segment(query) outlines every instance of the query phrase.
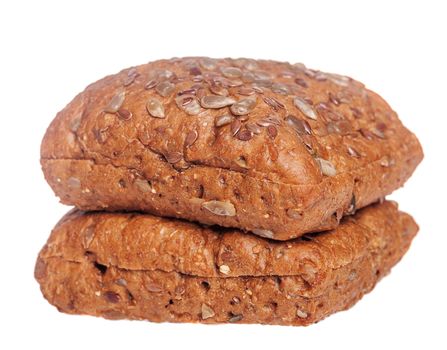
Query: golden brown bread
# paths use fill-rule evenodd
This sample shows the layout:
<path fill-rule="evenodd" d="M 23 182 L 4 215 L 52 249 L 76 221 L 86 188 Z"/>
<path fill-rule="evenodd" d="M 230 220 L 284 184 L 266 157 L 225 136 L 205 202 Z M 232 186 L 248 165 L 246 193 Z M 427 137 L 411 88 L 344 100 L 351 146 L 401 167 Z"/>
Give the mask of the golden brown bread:
<path fill-rule="evenodd" d="M 74 205 L 84 210 L 133 210 L 252 231 L 256 234 L 278 240 L 290 239 L 309 232 L 335 228 L 343 214 L 348 214 L 375 201 L 403 185 L 422 158 L 422 150 L 416 137 L 405 128 L 385 101 L 358 82 L 346 77 L 309 70 L 303 66 L 269 61 L 193 58 L 157 61 L 126 70 L 92 84 L 59 113 L 48 129 L 41 147 L 41 162 L 46 179 L 63 203 Z"/>
<path fill-rule="evenodd" d="M 410 216 L 397 210 L 397 206 L 391 202 L 384 202 L 361 210 L 353 216 L 344 218 L 337 229 L 319 234 L 307 235 L 289 242 L 276 242 L 237 231 L 208 228 L 182 221 L 155 217 L 143 214 L 87 213 L 72 211 L 56 226 L 37 260 L 35 274 L 45 297 L 62 312 L 88 314 L 112 318 L 146 319 L 157 322 L 200 322 L 213 323 L 230 322 L 305 325 L 315 322 L 337 311 L 348 308 L 374 287 L 375 283 L 397 263 L 407 250 L 418 229 L 416 224 Z"/>

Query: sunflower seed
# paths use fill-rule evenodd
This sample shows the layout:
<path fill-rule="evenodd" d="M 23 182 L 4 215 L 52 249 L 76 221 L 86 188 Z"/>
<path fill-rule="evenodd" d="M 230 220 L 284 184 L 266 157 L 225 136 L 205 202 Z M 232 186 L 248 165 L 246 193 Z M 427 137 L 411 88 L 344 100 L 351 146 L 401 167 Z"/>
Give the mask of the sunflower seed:
<path fill-rule="evenodd" d="M 228 321 L 231 323 L 237 322 L 243 319 L 243 315 L 242 314 L 238 314 L 234 315 L 232 313 L 232 315 L 229 319 Z"/>
<path fill-rule="evenodd" d="M 175 84 L 187 81 L 188 80 L 186 76 L 180 76 L 180 77 L 175 75 L 174 77 L 170 79 L 171 82 Z"/>
<path fill-rule="evenodd" d="M 328 74 L 328 76 L 329 80 L 338 85 L 343 87 L 347 87 L 348 86 L 350 81 L 351 81 L 351 78 L 342 75 L 334 74 Z"/>
<path fill-rule="evenodd" d="M 129 69 L 127 75 L 129 77 L 136 75 L 138 75 L 137 69 L 134 67 L 133 67 Z"/>
<path fill-rule="evenodd" d="M 328 105 L 329 104 L 327 104 L 323 102 L 319 102 L 315 107 L 320 110 L 330 110 L 330 109 Z"/>
<path fill-rule="evenodd" d="M 249 141 L 252 137 L 253 135 L 251 131 L 246 129 L 239 132 L 235 135 L 237 139 L 241 140 L 242 141 Z"/>
<path fill-rule="evenodd" d="M 255 80 L 262 82 L 270 82 L 273 78 L 272 74 L 266 71 L 258 71 L 260 70 L 252 72 L 254 73 Z"/>
<path fill-rule="evenodd" d="M 197 91 L 204 88 L 204 85 L 201 83 L 195 83 L 197 84 L 193 84 L 191 87 L 191 89 L 193 89 Z"/>
<path fill-rule="evenodd" d="M 122 108 L 120 108 L 117 112 L 118 115 L 120 119 L 125 120 L 130 120 L 132 118 L 132 114 L 129 110 Z"/>
<path fill-rule="evenodd" d="M 303 215 L 303 212 L 301 210 L 293 208 L 288 208 L 286 212 L 287 216 L 293 219 L 301 219 Z"/>
<path fill-rule="evenodd" d="M 304 79 L 300 78 L 296 78 L 295 81 L 296 84 L 304 88 L 307 88 L 308 86 L 307 82 Z"/>
<path fill-rule="evenodd" d="M 294 116 L 290 115 L 285 118 L 286 123 L 290 126 L 300 135 L 311 134 L 311 128 L 308 122 L 304 120 L 298 119 Z"/>
<path fill-rule="evenodd" d="M 220 127 L 231 123 L 232 122 L 234 118 L 230 115 L 226 114 L 226 115 L 217 116 L 215 119 L 215 125 L 216 127 Z"/>
<path fill-rule="evenodd" d="M 272 83 L 272 81 L 268 80 L 255 80 L 252 84 L 253 89 L 255 87 L 260 88 L 265 90 L 266 89 L 271 87 Z"/>
<path fill-rule="evenodd" d="M 389 165 L 392 165 L 390 159 L 386 156 L 381 159 L 380 164 L 381 166 L 386 168 L 391 166 Z"/>
<path fill-rule="evenodd" d="M 219 85 L 223 87 L 228 88 L 230 87 L 231 80 L 225 78 L 221 76 L 215 76 L 217 77 L 213 77 L 212 82 L 214 84 Z"/>
<path fill-rule="evenodd" d="M 299 309 L 297 309 L 296 313 L 297 317 L 304 319 L 308 317 L 308 314 L 305 312 Z"/>
<path fill-rule="evenodd" d="M 234 79 L 232 80 L 227 80 L 226 82 L 226 86 L 231 87 L 238 87 L 244 85 L 243 81 L 238 79 Z"/>
<path fill-rule="evenodd" d="M 235 162 L 239 167 L 246 169 L 248 169 L 248 166 L 246 158 L 243 156 L 241 156 L 239 157 L 235 160 Z"/>
<path fill-rule="evenodd" d="M 196 92 L 196 96 L 199 101 L 205 96 L 207 92 L 206 92 L 205 88 L 201 87 L 202 88 L 198 88 Z"/>
<path fill-rule="evenodd" d="M 332 177 L 336 175 L 336 170 L 334 166 L 330 161 L 320 158 L 316 158 L 316 160 L 319 165 L 323 175 L 327 176 Z"/>
<path fill-rule="evenodd" d="M 196 115 L 200 113 L 201 109 L 200 105 L 197 99 L 194 95 L 190 95 L 187 94 L 183 95 L 177 96 L 175 100 L 178 107 L 179 108 L 187 113 L 187 114 L 192 115 Z"/>
<path fill-rule="evenodd" d="M 140 74 L 136 73 L 127 77 L 126 78 L 123 83 L 123 86 L 126 87 L 132 84 L 138 76 Z"/>
<path fill-rule="evenodd" d="M 254 70 L 258 68 L 258 63 L 253 59 L 244 59 L 243 62 L 243 68 L 244 68 L 250 71 Z"/>
<path fill-rule="evenodd" d="M 163 97 L 167 97 L 168 96 L 174 91 L 175 85 L 168 81 L 165 81 L 158 83 L 155 89 L 157 93 Z"/>
<path fill-rule="evenodd" d="M 67 181 L 67 185 L 72 188 L 79 188 L 81 187 L 81 183 L 79 179 L 75 177 L 69 177 Z"/>
<path fill-rule="evenodd" d="M 146 108 L 148 112 L 152 117 L 159 118 L 165 118 L 165 114 L 163 105 L 158 99 L 154 98 L 149 98 L 147 102 L 146 103 Z"/>
<path fill-rule="evenodd" d="M 303 71 L 304 71 L 304 74 L 311 78 L 314 78 L 316 73 L 318 72 L 312 69 L 305 68 Z"/>
<path fill-rule="evenodd" d="M 92 242 L 95 237 L 95 225 L 91 224 L 93 225 L 89 225 L 83 232 L 83 235 L 82 244 L 84 248 L 84 249 L 88 250 Z"/>
<path fill-rule="evenodd" d="M 125 287 L 127 286 L 127 281 L 123 278 L 118 278 L 115 282 L 117 285 Z"/>
<path fill-rule="evenodd" d="M 236 214 L 236 210 L 234 206 L 231 202 L 227 201 L 222 201 L 213 200 L 205 202 L 202 203 L 202 207 L 207 210 L 216 215 L 223 216 L 235 216 Z"/>
<path fill-rule="evenodd" d="M 249 96 L 255 94 L 255 90 L 251 88 L 242 87 L 236 92 L 240 95 Z"/>
<path fill-rule="evenodd" d="M 272 83 L 271 90 L 275 93 L 276 93 L 284 95 L 288 95 L 290 92 L 290 90 L 286 84 L 280 83 L 274 83 L 273 85 Z"/>
<path fill-rule="evenodd" d="M 255 60 L 244 58 L 238 58 L 236 59 L 230 59 L 230 63 L 235 66 L 238 67 L 248 69 L 250 69 L 246 67 L 251 67 L 254 65 L 256 66 L 257 64 Z"/>
<path fill-rule="evenodd" d="M 266 127 L 272 124 L 266 119 L 262 119 L 258 121 L 257 120 L 256 124 L 262 127 Z"/>
<path fill-rule="evenodd" d="M 295 68 L 298 70 L 302 71 L 303 70 L 307 69 L 305 65 L 303 63 L 297 62 L 298 63 L 294 63 L 293 66 Z"/>
<path fill-rule="evenodd" d="M 173 164 L 178 163 L 183 158 L 183 154 L 179 152 L 173 151 L 175 152 L 169 152 L 163 155 L 168 163 Z"/>
<path fill-rule="evenodd" d="M 204 320 L 215 316 L 215 313 L 213 309 L 207 305 L 206 304 L 202 304 L 201 307 L 201 318 Z"/>
<path fill-rule="evenodd" d="M 193 88 L 189 88 L 191 89 L 184 90 L 177 92 L 177 96 L 188 95 L 196 95 L 197 91 L 197 89 Z"/>
<path fill-rule="evenodd" d="M 153 293 L 159 293 L 163 291 L 163 288 L 159 285 L 153 282 L 149 282 L 145 284 L 146 289 L 150 292 Z"/>
<path fill-rule="evenodd" d="M 244 115 L 249 113 L 255 108 L 256 104 L 256 98 L 247 98 L 240 100 L 232 105 L 230 108 L 231 112 L 235 115 L 239 116 Z"/>
<path fill-rule="evenodd" d="M 201 98 L 200 103 L 203 108 L 215 109 L 218 109 L 234 104 L 236 101 L 232 98 L 224 96 L 208 95 Z"/>
<path fill-rule="evenodd" d="M 228 90 L 222 86 L 217 84 L 211 84 L 209 88 L 212 93 L 216 95 L 224 96 L 228 96 L 229 94 Z"/>
<path fill-rule="evenodd" d="M 145 179 L 141 179 L 139 178 L 134 181 L 135 186 L 142 192 L 145 193 L 153 192 L 151 191 L 153 190 L 151 182 Z"/>
<path fill-rule="evenodd" d="M 262 131 L 260 127 L 257 125 L 253 123 L 247 123 L 246 126 L 246 128 L 254 134 L 258 134 L 257 135 L 261 134 Z"/>
<path fill-rule="evenodd" d="M 314 79 L 318 81 L 325 81 L 329 78 L 327 76 L 324 72 L 319 71 L 317 71 L 314 76 Z"/>
<path fill-rule="evenodd" d="M 217 67 L 217 63 L 216 60 L 209 58 L 203 57 L 205 58 L 203 58 L 199 60 L 199 64 L 205 69 L 208 70 L 213 70 Z"/>
<path fill-rule="evenodd" d="M 255 229 L 251 231 L 257 235 L 266 238 L 270 238 L 270 239 L 274 237 L 274 233 L 270 230 L 260 229 Z"/>
<path fill-rule="evenodd" d="M 242 76 L 242 72 L 239 68 L 235 67 L 222 67 L 221 70 L 222 74 L 226 77 L 231 79 L 238 78 Z"/>
<path fill-rule="evenodd" d="M 295 75 L 295 73 L 291 71 L 283 71 L 277 76 L 289 79 L 293 78 Z"/>
<path fill-rule="evenodd" d="M 123 90 L 121 90 L 115 94 L 110 101 L 104 110 L 105 112 L 110 113 L 116 113 L 121 107 L 125 99 L 125 91 Z"/>
<path fill-rule="evenodd" d="M 228 274 L 230 271 L 230 269 L 228 265 L 220 265 L 219 267 L 219 271 L 223 274 Z"/>
<path fill-rule="evenodd" d="M 266 117 L 258 121 L 257 122 L 258 125 L 264 127 L 266 127 L 272 124 L 275 125 L 281 125 L 281 124 L 280 120 L 275 117 L 271 116 Z"/>
<path fill-rule="evenodd" d="M 248 83 L 252 83 L 253 81 L 254 83 L 255 77 L 253 73 L 248 71 L 244 71 L 242 76 L 241 78 L 243 82 Z"/>
<path fill-rule="evenodd" d="M 295 97 L 293 101 L 294 101 L 294 105 L 307 117 L 310 119 L 315 120 L 317 120 L 317 116 L 315 112 L 308 102 L 306 102 L 303 98 L 297 97 Z"/>
<path fill-rule="evenodd" d="M 253 83 L 252 88 L 256 93 L 262 94 L 264 93 L 264 89 L 254 84 Z"/>
<path fill-rule="evenodd" d="M 235 119 L 231 124 L 230 128 L 232 136 L 235 136 L 239 131 L 242 125 L 241 121 L 239 119 Z"/>
<path fill-rule="evenodd" d="M 189 147 L 194 144 L 198 137 L 198 133 L 196 130 L 192 130 L 190 131 L 189 131 L 185 139 L 185 147 Z"/>
<path fill-rule="evenodd" d="M 360 156 L 359 152 L 352 147 L 351 146 L 347 146 L 347 150 L 349 155 L 353 157 L 357 157 L 356 158 L 360 157 Z"/>
<path fill-rule="evenodd" d="M 232 298 L 232 302 L 230 302 L 234 305 L 235 304 L 239 304 L 240 302 L 240 298 L 239 298 L 235 296 L 235 297 Z"/>
<path fill-rule="evenodd" d="M 203 76 L 199 75 L 195 75 L 197 76 L 194 76 L 192 80 L 195 82 L 202 82 L 204 80 Z"/>
<path fill-rule="evenodd" d="M 214 72 L 204 72 L 202 75 L 205 81 L 206 81 L 211 84 L 212 83 L 216 83 L 216 81 L 218 81 L 221 76 L 218 73 Z"/>
<path fill-rule="evenodd" d="M 175 74 L 172 72 L 168 70 L 158 70 L 156 73 L 159 81 L 169 80 L 175 77 Z"/>
<path fill-rule="evenodd" d="M 356 210 L 356 198 L 354 193 L 353 192 L 351 199 L 350 205 L 347 210 L 347 215 L 351 215 L 355 214 Z"/>
<path fill-rule="evenodd" d="M 330 102 L 331 102 L 336 106 L 340 105 L 341 102 L 340 99 L 339 100 L 337 96 L 336 96 L 330 92 L 329 93 L 329 98 Z"/>

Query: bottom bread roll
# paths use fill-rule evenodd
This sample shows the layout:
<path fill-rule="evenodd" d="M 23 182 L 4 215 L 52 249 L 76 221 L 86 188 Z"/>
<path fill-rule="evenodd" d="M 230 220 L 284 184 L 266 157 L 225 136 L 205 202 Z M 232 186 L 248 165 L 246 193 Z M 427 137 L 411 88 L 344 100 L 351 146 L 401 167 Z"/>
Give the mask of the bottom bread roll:
<path fill-rule="evenodd" d="M 416 224 L 410 216 L 399 211 L 393 202 L 384 202 L 361 210 L 353 216 L 344 218 L 338 229 L 322 233 L 309 235 L 287 242 L 276 242 L 232 230 L 203 227 L 192 223 L 140 214 L 70 212 L 57 225 L 38 257 L 35 269 L 35 276 L 46 299 L 62 312 L 100 316 L 111 319 L 135 319 L 159 322 L 250 323 L 289 325 L 307 325 L 318 321 L 335 312 L 349 308 L 375 285 L 401 258 L 407 250 L 418 229 Z"/>

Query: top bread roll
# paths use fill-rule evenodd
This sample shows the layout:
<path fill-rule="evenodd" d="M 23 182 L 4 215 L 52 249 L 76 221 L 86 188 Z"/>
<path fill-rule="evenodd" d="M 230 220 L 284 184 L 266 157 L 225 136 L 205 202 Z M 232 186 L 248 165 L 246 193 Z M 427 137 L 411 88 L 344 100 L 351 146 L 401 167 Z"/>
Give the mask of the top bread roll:
<path fill-rule="evenodd" d="M 41 163 L 46 179 L 63 203 L 74 205 L 84 210 L 134 210 L 242 229 L 274 240 L 285 240 L 297 237 L 307 232 L 327 230 L 337 226 L 341 217 L 378 200 L 404 184 L 423 157 L 422 149 L 416 137 L 402 125 L 396 114 L 382 98 L 351 78 L 309 69 L 300 64 L 248 59 L 212 59 L 203 57 L 162 60 L 124 70 L 90 85 L 60 112 L 48 128 L 41 147 Z"/>

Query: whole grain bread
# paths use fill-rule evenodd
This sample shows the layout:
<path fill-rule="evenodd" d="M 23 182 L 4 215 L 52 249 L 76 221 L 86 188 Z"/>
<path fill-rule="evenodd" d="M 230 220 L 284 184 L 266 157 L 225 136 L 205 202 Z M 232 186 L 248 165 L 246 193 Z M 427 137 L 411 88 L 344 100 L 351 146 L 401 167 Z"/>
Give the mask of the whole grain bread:
<path fill-rule="evenodd" d="M 237 228 L 277 240 L 286 240 L 310 232 L 335 228 L 342 216 L 374 202 L 403 185 L 423 157 L 420 145 L 415 136 L 402 125 L 396 114 L 382 98 L 351 78 L 308 69 L 303 65 L 245 59 L 183 58 L 157 61 L 122 71 L 90 85 L 59 113 L 48 129 L 41 146 L 41 163 L 46 179 L 63 203 L 74 205 L 84 210 L 138 211 Z"/>
<path fill-rule="evenodd" d="M 111 318 L 145 319 L 157 322 L 195 322 L 216 323 L 229 322 L 304 325 L 316 322 L 337 311 L 347 309 L 374 287 L 375 283 L 397 263 L 407 250 L 418 229 L 416 224 L 410 216 L 397 210 L 397 206 L 390 201 L 362 209 L 353 216 L 344 218 L 337 229 L 322 233 L 309 235 L 287 242 L 277 242 L 236 231 L 208 228 L 182 221 L 155 217 L 145 214 L 85 213 L 73 211 L 65 216 L 55 228 L 37 260 L 35 274 L 45 297 L 61 311 L 76 314 L 87 314 Z"/>

